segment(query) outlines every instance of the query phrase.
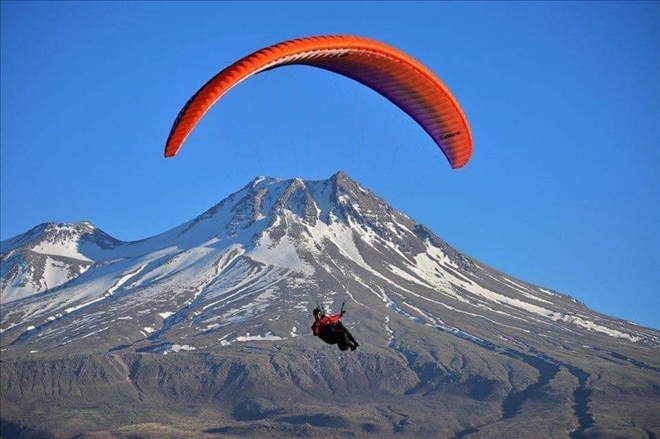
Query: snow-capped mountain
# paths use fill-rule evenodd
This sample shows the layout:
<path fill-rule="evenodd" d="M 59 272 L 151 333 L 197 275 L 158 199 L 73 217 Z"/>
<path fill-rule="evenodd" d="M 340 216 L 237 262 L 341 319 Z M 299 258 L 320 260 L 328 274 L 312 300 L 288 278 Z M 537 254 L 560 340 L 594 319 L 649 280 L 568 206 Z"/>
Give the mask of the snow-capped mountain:
<path fill-rule="evenodd" d="M 2 287 L 1 350 L 3 356 L 56 355 L 87 353 L 119 355 L 125 363 L 127 356 L 215 352 L 242 357 L 247 353 L 234 349 L 264 346 L 279 350 L 333 349 L 310 335 L 311 311 L 319 302 L 331 313 L 345 300 L 349 325 L 363 345 L 354 361 L 377 368 L 369 373 L 368 393 L 414 395 L 440 391 L 456 380 L 467 386 L 465 392 L 487 393 L 504 410 L 499 422 L 509 422 L 534 392 L 565 392 L 575 421 L 566 431 L 577 437 L 593 427 L 597 376 L 612 367 L 631 371 L 654 398 L 660 395 L 660 332 L 596 313 L 569 296 L 516 279 L 457 251 L 423 225 L 395 209 L 340 171 L 325 181 L 283 180 L 261 176 L 196 218 L 162 234 L 136 242 L 119 242 L 89 223 L 42 225 L 2 243 Z M 298 364 L 298 370 L 289 365 L 286 379 L 305 392 L 307 379 L 326 381 L 325 393 L 351 388 L 328 383 L 329 375 L 303 379 L 307 365 Z M 276 389 L 283 372 L 276 366 L 263 377 Z M 472 422 L 449 428 L 453 435 L 467 436 L 474 426 Z M 485 388 L 455 374 L 467 371 L 487 381 Z M 137 379 L 129 366 L 127 381 Z M 408 378 L 398 380 L 386 375 L 395 373 Z M 374 383 L 378 369 L 386 377 Z M 521 384 L 537 373 L 538 381 Z M 479 430 L 483 433 L 489 428 L 481 421 Z M 304 357 L 312 363 L 319 358 Z"/>
<path fill-rule="evenodd" d="M 58 224 L 52 223 L 42 224 L 21 235 L 5 241 L 0 244 L 2 271 L 2 286 L 0 292 L 0 301 L 6 303 L 57 287 L 85 272 L 96 259 L 102 259 L 108 250 L 121 243 L 98 229 L 88 222 L 81 222 L 76 224 Z"/>
<path fill-rule="evenodd" d="M 280 180 L 260 177 L 195 219 L 165 233 L 143 241 L 126 243 L 116 240 L 86 221 L 76 224 L 44 224 L 2 243 L 2 332 L 15 328 L 40 327 L 73 311 L 86 310 L 60 323 L 85 337 L 85 324 L 79 318 L 101 306 L 109 308 L 96 319 L 110 325 L 136 307 L 157 306 L 154 315 L 178 316 L 167 320 L 169 328 L 186 315 L 200 332 L 272 311 L 280 298 L 301 311 L 299 326 L 304 326 L 311 306 L 323 300 L 330 305 L 336 295 L 376 313 L 389 309 L 406 318 L 454 332 L 463 332 L 460 322 L 466 317 L 487 319 L 495 328 L 513 325 L 522 329 L 541 324 L 556 331 L 558 338 L 564 332 L 586 331 L 632 342 L 659 344 L 656 332 L 595 314 L 571 298 L 506 276 L 458 252 L 422 225 L 402 214 L 341 172 L 325 181 Z M 352 291 L 365 291 L 383 305 L 369 306 L 362 298 L 350 297 Z M 54 329 L 44 329 L 39 340 L 49 340 Z M 161 329 L 162 323 L 155 319 L 145 331 Z M 430 305 L 444 311 L 437 316 L 429 312 Z M 294 325 L 277 336 L 284 337 L 294 330 Z M 136 328 L 135 338 L 146 329 Z"/>

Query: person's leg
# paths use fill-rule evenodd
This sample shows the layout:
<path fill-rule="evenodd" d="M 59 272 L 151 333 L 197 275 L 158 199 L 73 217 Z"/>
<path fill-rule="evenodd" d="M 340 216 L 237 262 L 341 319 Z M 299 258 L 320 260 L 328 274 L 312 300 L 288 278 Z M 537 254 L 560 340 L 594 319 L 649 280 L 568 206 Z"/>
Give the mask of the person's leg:
<path fill-rule="evenodd" d="M 337 343 L 339 345 L 344 345 L 348 347 L 354 346 L 354 343 L 351 342 L 346 333 L 346 332 L 340 324 L 338 325 L 336 324 L 332 326 L 332 332 L 333 338 Z"/>
<path fill-rule="evenodd" d="M 324 328 L 324 330 L 319 334 L 319 338 L 320 338 L 325 342 L 332 345 L 333 344 L 337 344 L 338 340 L 338 339 L 335 333 L 332 329 L 332 328 L 327 327 L 329 328 Z"/>
<path fill-rule="evenodd" d="M 335 328 L 338 329 L 344 333 L 347 338 L 350 342 L 351 345 L 359 345 L 353 336 L 350 332 L 341 322 L 342 321 L 338 321 L 335 325 Z"/>

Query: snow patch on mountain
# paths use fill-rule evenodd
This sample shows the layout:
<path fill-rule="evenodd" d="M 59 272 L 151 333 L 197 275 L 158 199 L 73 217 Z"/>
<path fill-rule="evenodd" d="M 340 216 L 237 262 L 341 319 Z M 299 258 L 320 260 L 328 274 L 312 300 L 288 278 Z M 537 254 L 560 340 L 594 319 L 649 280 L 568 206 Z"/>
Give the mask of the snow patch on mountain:
<path fill-rule="evenodd" d="M 57 242 L 43 242 L 32 248 L 32 251 L 46 255 L 51 255 L 62 256 L 87 261 L 91 261 L 91 259 L 79 252 L 75 241 L 70 241 L 64 244 Z"/>
<path fill-rule="evenodd" d="M 252 335 L 248 332 L 245 336 L 240 336 L 235 338 L 235 341 L 239 342 L 260 341 L 273 341 L 284 340 L 285 338 L 273 335 L 269 332 L 264 335 Z"/>
<path fill-rule="evenodd" d="M 556 322 L 560 321 L 573 324 L 589 330 L 599 332 L 613 337 L 630 339 L 629 340 L 635 342 L 641 340 L 641 338 L 601 325 L 595 323 L 570 314 L 554 311 L 548 309 L 519 299 L 506 296 L 484 288 L 475 283 L 469 283 L 461 282 L 460 286 L 470 293 L 483 297 L 498 304 L 523 310 L 543 317 Z"/>
<path fill-rule="evenodd" d="M 313 267 L 301 259 L 298 253 L 295 243 L 285 237 L 274 241 L 269 233 L 265 233 L 258 242 L 254 249 L 249 252 L 249 256 L 253 259 L 267 264 L 285 268 L 308 275 L 313 275 L 314 271 Z"/>

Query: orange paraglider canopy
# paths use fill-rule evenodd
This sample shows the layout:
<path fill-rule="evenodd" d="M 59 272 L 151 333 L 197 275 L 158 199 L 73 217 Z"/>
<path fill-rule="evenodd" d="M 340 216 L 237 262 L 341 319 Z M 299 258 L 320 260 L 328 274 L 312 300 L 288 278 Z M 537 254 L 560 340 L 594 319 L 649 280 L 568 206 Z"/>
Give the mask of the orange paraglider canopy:
<path fill-rule="evenodd" d="M 352 36 L 331 35 L 303 38 L 286 41 L 259 50 L 235 62 L 218 73 L 190 98 L 178 115 L 171 129 L 165 148 L 165 158 L 174 156 L 197 123 L 215 102 L 234 86 L 256 73 L 287 65 L 307 65 L 331 71 L 360 82 L 385 97 L 413 118 L 430 136 L 443 152 L 452 168 L 460 168 L 468 162 L 472 153 L 472 138 L 467 120 L 457 101 L 443 83 L 430 70 L 410 56 L 395 48 L 375 40 Z"/>

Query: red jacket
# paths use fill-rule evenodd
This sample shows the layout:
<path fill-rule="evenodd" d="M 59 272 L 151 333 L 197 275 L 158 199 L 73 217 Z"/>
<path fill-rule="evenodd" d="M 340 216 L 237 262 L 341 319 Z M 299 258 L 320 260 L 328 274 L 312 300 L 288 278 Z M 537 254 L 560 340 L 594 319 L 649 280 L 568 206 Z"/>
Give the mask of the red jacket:
<path fill-rule="evenodd" d="M 334 314 L 336 315 L 324 316 L 318 321 L 315 321 L 312 327 L 313 334 L 318 337 L 320 333 L 325 327 L 333 325 L 340 320 L 342 314 Z"/>

